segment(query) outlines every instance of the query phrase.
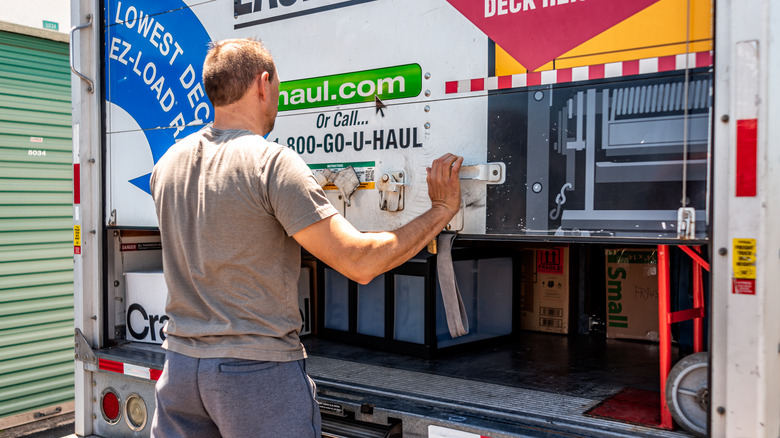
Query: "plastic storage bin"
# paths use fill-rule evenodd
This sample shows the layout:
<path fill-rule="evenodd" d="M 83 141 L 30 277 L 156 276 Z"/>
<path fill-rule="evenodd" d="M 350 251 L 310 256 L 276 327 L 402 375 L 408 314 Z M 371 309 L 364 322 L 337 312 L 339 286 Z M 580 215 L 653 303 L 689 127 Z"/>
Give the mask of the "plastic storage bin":
<path fill-rule="evenodd" d="M 436 256 L 424 252 L 403 265 L 380 276 L 367 285 L 356 284 L 321 262 L 318 267 L 321 281 L 319 289 L 320 298 L 318 335 L 322 338 L 389 351 L 425 357 L 433 357 L 437 352 L 510 335 L 514 332 L 513 317 L 518 300 L 514 300 L 515 292 L 519 290 L 519 282 L 515 281 L 516 255 L 510 252 L 493 251 L 489 253 L 470 250 L 455 250 L 453 255 L 455 275 L 468 317 L 470 331 L 465 335 L 454 339 L 449 333 L 440 289 L 436 275 Z"/>

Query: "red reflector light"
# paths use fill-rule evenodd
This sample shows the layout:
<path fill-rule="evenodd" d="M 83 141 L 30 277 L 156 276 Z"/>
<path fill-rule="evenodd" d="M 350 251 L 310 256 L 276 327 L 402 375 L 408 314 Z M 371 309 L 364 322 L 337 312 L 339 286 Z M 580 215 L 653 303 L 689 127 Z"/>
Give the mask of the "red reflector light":
<path fill-rule="evenodd" d="M 104 419 L 111 424 L 115 424 L 119 419 L 121 411 L 120 408 L 120 403 L 118 395 L 111 389 L 106 389 L 103 394 L 101 402 L 101 409 Z"/>

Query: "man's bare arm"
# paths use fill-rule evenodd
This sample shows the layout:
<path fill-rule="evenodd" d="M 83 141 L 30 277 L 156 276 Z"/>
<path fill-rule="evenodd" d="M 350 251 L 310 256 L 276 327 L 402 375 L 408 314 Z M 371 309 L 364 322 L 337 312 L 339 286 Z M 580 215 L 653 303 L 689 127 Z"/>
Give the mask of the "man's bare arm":
<path fill-rule="evenodd" d="M 375 277 L 405 262 L 425 247 L 446 225 L 454 216 L 460 208 L 460 191 L 459 172 L 463 159 L 451 154 L 446 154 L 433 162 L 428 171 L 428 191 L 432 204 L 430 209 L 404 226 L 394 231 L 382 232 L 361 232 L 356 229 L 342 216 L 338 214 L 322 220 L 292 235 L 307 251 L 344 275 L 360 284 L 367 284 Z"/>

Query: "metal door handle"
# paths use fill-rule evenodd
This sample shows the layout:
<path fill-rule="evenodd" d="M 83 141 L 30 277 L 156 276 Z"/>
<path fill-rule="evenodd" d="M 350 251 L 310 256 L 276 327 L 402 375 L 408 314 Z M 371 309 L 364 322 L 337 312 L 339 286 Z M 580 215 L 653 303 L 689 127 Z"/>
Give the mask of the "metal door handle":
<path fill-rule="evenodd" d="M 87 89 L 89 93 L 94 93 L 94 82 L 86 76 L 80 72 L 75 69 L 74 64 L 75 59 L 74 48 L 74 35 L 75 31 L 88 27 L 92 26 L 93 15 L 89 13 L 86 17 L 88 21 L 84 24 L 77 26 L 73 27 L 70 32 L 70 67 L 73 73 L 88 83 L 88 87 Z"/>
<path fill-rule="evenodd" d="M 485 181 L 489 184 L 501 184 L 505 182 L 506 168 L 504 162 L 497 162 L 493 163 L 489 163 L 476 165 L 461 166 L 459 177 L 462 180 L 476 180 Z"/>

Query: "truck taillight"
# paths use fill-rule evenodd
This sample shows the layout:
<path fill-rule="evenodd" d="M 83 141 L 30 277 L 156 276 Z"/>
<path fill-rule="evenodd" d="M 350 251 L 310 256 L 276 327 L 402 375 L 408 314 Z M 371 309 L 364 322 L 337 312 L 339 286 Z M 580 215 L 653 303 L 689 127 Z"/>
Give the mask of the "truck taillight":
<path fill-rule="evenodd" d="M 137 394 L 132 394 L 126 399 L 125 408 L 126 420 L 131 429 L 138 431 L 142 430 L 146 425 L 148 416 L 145 401 Z"/>
<path fill-rule="evenodd" d="M 110 424 L 115 424 L 119 421 L 121 412 L 120 407 L 120 401 L 116 391 L 111 388 L 106 388 L 103 392 L 101 399 L 101 412 L 104 419 Z"/>

